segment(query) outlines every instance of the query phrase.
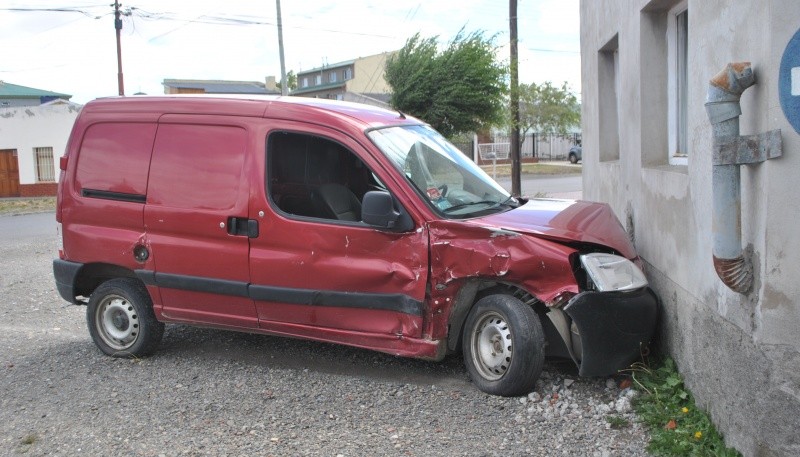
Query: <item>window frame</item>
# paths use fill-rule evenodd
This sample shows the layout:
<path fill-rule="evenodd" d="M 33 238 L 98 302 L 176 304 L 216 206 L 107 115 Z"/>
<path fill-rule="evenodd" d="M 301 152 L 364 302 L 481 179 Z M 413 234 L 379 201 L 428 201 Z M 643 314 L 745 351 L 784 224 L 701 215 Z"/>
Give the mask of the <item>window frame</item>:
<path fill-rule="evenodd" d="M 48 183 L 55 182 L 56 178 L 54 156 L 54 149 L 51 145 L 47 147 L 33 147 L 34 162 L 36 170 L 36 183 Z M 50 174 L 47 176 L 42 177 L 45 174 Z"/>
<path fill-rule="evenodd" d="M 688 49 L 689 17 L 688 0 L 682 0 L 667 11 L 667 58 L 668 82 L 667 93 L 668 107 L 667 111 L 668 133 L 668 161 L 670 165 L 687 165 L 689 152 L 688 97 Z"/>

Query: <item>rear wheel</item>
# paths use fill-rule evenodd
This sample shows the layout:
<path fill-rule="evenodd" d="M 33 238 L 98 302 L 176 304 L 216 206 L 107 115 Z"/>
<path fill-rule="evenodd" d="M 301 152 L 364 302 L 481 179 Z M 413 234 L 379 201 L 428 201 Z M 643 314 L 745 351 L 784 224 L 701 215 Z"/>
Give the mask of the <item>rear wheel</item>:
<path fill-rule="evenodd" d="M 574 153 L 570 153 L 569 156 L 569 162 L 573 164 L 575 164 L 578 162 L 577 155 Z"/>
<path fill-rule="evenodd" d="M 466 319 L 462 342 L 464 361 L 472 381 L 481 390 L 492 395 L 509 396 L 523 395 L 532 391 L 541 372 L 544 360 L 544 336 L 540 321 L 534 310 L 514 297 L 504 294 L 497 294 L 484 297 L 477 302 Z"/>
<path fill-rule="evenodd" d="M 118 278 L 103 283 L 91 294 L 87 309 L 87 324 L 94 342 L 103 353 L 116 357 L 138 357 L 150 354 L 155 350 L 163 335 L 164 325 L 155 318 L 150 297 L 144 286 L 137 280 L 130 278 Z"/>

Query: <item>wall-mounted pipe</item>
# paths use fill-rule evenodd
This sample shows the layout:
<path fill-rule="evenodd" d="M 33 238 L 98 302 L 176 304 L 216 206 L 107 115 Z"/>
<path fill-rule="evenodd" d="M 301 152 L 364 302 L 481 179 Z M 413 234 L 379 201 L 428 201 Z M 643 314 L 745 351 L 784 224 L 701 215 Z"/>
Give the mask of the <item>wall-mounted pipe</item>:
<path fill-rule="evenodd" d="M 712 125 L 714 145 L 712 185 L 713 211 L 713 259 L 716 272 L 725 285 L 738 293 L 747 294 L 752 287 L 753 279 L 752 261 L 742 249 L 741 217 L 740 165 L 755 163 L 781 155 L 781 138 L 779 130 L 751 136 L 739 136 L 740 97 L 742 93 L 756 82 L 750 62 L 729 63 L 726 68 L 711 79 L 705 106 Z"/>

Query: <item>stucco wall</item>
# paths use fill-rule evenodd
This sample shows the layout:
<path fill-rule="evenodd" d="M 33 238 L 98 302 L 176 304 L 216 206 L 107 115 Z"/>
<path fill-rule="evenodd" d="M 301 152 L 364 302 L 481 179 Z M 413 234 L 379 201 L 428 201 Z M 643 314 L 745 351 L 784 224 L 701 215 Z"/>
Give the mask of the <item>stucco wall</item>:
<path fill-rule="evenodd" d="M 795 235 L 800 202 L 795 194 L 800 161 L 800 138 L 782 113 L 778 96 L 778 71 L 783 50 L 800 25 L 800 11 L 795 0 L 689 0 L 688 164 L 670 166 L 668 156 L 668 88 L 665 13 L 676 0 L 605 1 L 581 0 L 584 198 L 610 202 L 648 265 L 648 273 L 664 305 L 663 339 L 700 403 L 708 408 L 727 440 L 746 455 L 800 455 L 800 302 L 800 237 Z M 711 174 L 712 131 L 704 106 L 709 79 L 731 62 L 751 60 L 758 83 L 742 95 L 741 134 L 753 134 L 781 128 L 784 157 L 742 169 L 742 237 L 744 246 L 752 249 L 756 281 L 752 292 L 745 296 L 730 291 L 718 278 L 712 265 Z M 607 160 L 603 138 L 608 94 L 599 90 L 602 59 L 598 52 L 617 36 L 618 70 L 619 160 Z"/>
<path fill-rule="evenodd" d="M 53 104 L 49 105 L 9 108 L 0 108 L 0 149 L 16 149 L 18 154 L 19 175 L 21 187 L 37 183 L 34 148 L 39 147 L 52 147 L 55 173 L 55 180 L 59 178 L 59 158 L 63 155 L 71 129 L 80 109 L 80 105 L 70 104 Z"/>

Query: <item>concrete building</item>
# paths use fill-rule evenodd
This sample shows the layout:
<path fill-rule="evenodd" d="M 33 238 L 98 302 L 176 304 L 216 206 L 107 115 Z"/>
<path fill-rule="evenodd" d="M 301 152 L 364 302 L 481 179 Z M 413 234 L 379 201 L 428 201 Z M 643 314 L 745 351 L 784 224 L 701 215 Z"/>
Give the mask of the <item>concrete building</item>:
<path fill-rule="evenodd" d="M 700 405 L 708 410 L 727 442 L 747 456 L 800 456 L 800 241 L 795 223 L 800 213 L 800 198 L 794 193 L 800 170 L 800 11 L 796 0 L 581 0 L 583 165 L 584 198 L 610 202 L 646 263 L 648 276 L 663 302 L 662 341 L 675 360 Z M 756 84 L 744 91 L 738 104 L 736 94 L 749 85 L 747 65 L 726 65 L 750 60 Z M 783 156 L 745 165 L 734 163 L 776 154 L 779 148 Z M 728 102 L 704 106 L 708 95 Z M 735 141 L 736 134 L 761 136 Z M 743 276 L 731 279 L 733 269 Z M 740 218 L 736 204 L 740 194 Z"/>
<path fill-rule="evenodd" d="M 297 75 L 297 89 L 292 91 L 291 95 L 298 96 L 344 100 L 388 108 L 391 89 L 384 77 L 386 61 L 394 52 L 388 52 L 379 54 L 323 66 L 304 71 L 299 71 Z"/>
<path fill-rule="evenodd" d="M 0 197 L 56 196 L 59 171 L 59 161 L 64 152 L 74 122 L 82 106 L 61 99 L 38 106 L 0 108 Z"/>

